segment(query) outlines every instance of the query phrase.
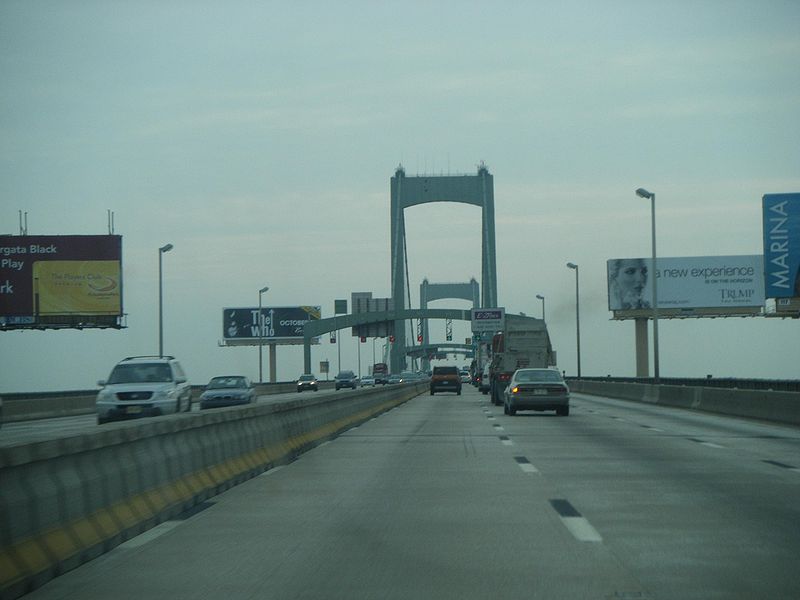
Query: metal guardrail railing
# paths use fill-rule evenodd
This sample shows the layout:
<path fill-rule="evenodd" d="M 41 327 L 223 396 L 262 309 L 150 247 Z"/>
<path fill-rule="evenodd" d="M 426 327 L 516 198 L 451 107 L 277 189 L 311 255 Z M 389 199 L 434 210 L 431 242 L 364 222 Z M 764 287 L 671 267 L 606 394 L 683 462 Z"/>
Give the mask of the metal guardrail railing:
<path fill-rule="evenodd" d="M 710 387 L 734 389 L 753 390 L 800 392 L 800 380 L 743 379 L 737 378 L 716 378 L 712 377 L 700 378 L 670 378 L 660 377 L 660 385 L 668 385 L 694 387 Z M 583 376 L 579 380 L 586 381 L 625 383 L 654 384 L 654 378 L 613 377 L 609 376 L 603 377 L 595 376 L 587 377 Z M 575 377 L 566 377 L 567 381 L 579 379 Z"/>

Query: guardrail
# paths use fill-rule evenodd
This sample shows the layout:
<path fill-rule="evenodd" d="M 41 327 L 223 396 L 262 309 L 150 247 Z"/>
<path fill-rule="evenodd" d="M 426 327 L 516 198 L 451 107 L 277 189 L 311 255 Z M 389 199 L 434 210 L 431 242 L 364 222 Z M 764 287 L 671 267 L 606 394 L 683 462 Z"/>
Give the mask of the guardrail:
<path fill-rule="evenodd" d="M 604 381 L 583 379 L 569 381 L 570 391 L 646 403 L 655 404 L 739 417 L 751 418 L 785 424 L 800 425 L 800 392 L 709 387 L 695 387 L 683 385 L 657 385 L 627 382 Z"/>
<path fill-rule="evenodd" d="M 90 433 L 0 449 L 0 507 L 0 599 L 15 599 L 50 579 L 102 554 L 126 540 L 275 465 L 290 462 L 301 453 L 346 430 L 411 399 L 427 389 L 426 383 L 360 389 L 334 395 L 303 394 L 288 401 L 180 414 L 109 424 Z"/>

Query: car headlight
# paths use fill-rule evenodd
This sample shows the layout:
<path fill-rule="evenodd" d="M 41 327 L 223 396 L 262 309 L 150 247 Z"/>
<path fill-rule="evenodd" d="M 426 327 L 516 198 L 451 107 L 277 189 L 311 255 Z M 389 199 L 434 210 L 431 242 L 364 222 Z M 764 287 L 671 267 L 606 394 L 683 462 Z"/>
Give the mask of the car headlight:
<path fill-rule="evenodd" d="M 160 400 L 168 400 L 174 398 L 177 393 L 177 390 L 173 388 L 168 390 L 161 390 L 153 393 L 152 399 L 157 401 Z"/>
<path fill-rule="evenodd" d="M 107 402 L 113 399 L 114 393 L 107 389 L 103 389 L 98 392 L 97 401 L 102 402 Z"/>

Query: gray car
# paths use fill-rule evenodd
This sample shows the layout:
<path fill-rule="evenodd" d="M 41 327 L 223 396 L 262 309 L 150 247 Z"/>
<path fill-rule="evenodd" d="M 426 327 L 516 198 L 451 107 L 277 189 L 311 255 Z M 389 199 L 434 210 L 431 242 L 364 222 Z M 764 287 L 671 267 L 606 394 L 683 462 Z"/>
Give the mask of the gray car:
<path fill-rule="evenodd" d="M 513 375 L 504 393 L 504 413 L 513 416 L 519 410 L 533 410 L 538 411 L 555 410 L 559 416 L 569 416 L 569 389 L 558 370 L 546 368 L 527 368 L 517 370 Z"/>
<path fill-rule="evenodd" d="M 211 379 L 205 390 L 200 397 L 200 409 L 255 403 L 255 391 L 253 386 L 247 377 L 236 375 L 229 375 L 227 376 L 218 376 Z"/>
<path fill-rule="evenodd" d="M 353 389 L 357 389 L 358 385 L 358 379 L 353 371 L 340 371 L 335 377 L 335 391 L 345 387 Z"/>

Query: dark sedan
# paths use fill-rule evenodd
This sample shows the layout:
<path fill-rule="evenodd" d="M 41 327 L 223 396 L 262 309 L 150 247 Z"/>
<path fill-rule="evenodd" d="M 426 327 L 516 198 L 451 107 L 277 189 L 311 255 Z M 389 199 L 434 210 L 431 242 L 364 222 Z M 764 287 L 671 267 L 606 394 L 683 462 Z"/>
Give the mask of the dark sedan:
<path fill-rule="evenodd" d="M 200 409 L 255 403 L 255 391 L 252 384 L 247 377 L 241 376 L 219 376 L 211 379 L 205 390 L 200 397 Z"/>
<path fill-rule="evenodd" d="M 318 391 L 318 382 L 314 374 L 302 374 L 297 381 L 297 393 L 306 390 Z"/>

